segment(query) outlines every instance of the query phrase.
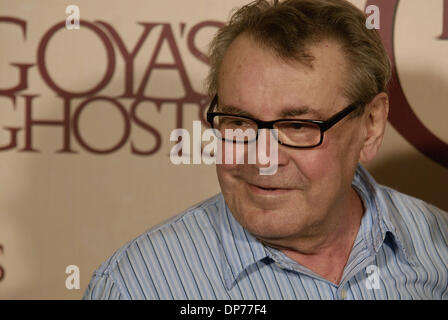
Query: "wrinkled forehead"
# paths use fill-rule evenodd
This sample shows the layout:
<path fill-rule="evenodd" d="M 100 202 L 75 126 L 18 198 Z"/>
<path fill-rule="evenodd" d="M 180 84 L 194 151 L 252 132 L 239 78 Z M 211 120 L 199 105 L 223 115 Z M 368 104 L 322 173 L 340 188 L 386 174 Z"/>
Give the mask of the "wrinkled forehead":
<path fill-rule="evenodd" d="M 346 83 L 347 69 L 347 63 L 340 45 L 336 41 L 324 40 L 309 47 L 308 51 L 313 58 L 311 65 L 292 59 L 283 59 L 272 50 L 261 46 L 246 36 L 239 36 L 228 48 L 221 65 L 218 82 L 218 92 L 221 106 L 231 106 L 252 114 L 264 113 L 270 116 L 284 114 L 290 109 L 307 107 L 310 113 L 325 115 L 339 109 L 340 105 L 347 102 L 344 95 L 344 87 Z"/>

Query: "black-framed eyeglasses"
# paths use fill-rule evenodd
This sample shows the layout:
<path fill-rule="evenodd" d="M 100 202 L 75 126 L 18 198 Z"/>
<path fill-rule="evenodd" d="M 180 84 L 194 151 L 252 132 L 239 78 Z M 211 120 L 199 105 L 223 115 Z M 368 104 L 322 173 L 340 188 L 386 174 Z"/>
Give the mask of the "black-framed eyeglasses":
<path fill-rule="evenodd" d="M 245 143 L 252 142 L 258 139 L 259 129 L 277 129 L 272 131 L 279 144 L 295 148 L 313 148 L 322 144 L 324 136 L 324 132 L 328 130 L 359 107 L 358 103 L 351 104 L 325 121 L 323 120 L 291 119 L 282 119 L 271 121 L 263 121 L 246 116 L 217 112 L 213 112 L 218 102 L 218 95 L 215 95 L 210 104 L 207 114 L 207 120 L 210 124 L 212 128 L 217 130 L 220 134 L 219 138 L 225 141 L 236 143 Z"/>

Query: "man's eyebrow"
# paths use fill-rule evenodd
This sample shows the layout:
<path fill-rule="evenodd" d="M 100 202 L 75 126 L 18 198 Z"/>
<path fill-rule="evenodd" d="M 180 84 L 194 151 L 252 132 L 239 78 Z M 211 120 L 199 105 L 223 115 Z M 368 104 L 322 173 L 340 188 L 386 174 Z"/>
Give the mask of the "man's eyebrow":
<path fill-rule="evenodd" d="M 282 110 L 279 115 L 279 119 L 286 118 L 293 118 L 307 114 L 317 117 L 319 119 L 324 119 L 321 113 L 307 106 L 301 106 L 299 107 L 292 107 Z M 255 117 L 252 114 L 246 111 L 242 110 L 237 107 L 230 105 L 218 105 L 216 111 L 219 112 L 237 115 L 245 116 L 253 118 Z"/>
<path fill-rule="evenodd" d="M 253 115 L 248 112 L 245 111 L 231 105 L 218 105 L 216 111 L 219 112 L 231 114 L 244 116 L 253 117 Z"/>
<path fill-rule="evenodd" d="M 282 111 L 280 115 L 282 118 L 288 118 L 300 116 L 307 114 L 317 117 L 318 119 L 322 119 L 323 115 L 319 112 L 307 106 L 302 106 L 298 107 L 293 107 L 286 109 L 282 110 Z"/>

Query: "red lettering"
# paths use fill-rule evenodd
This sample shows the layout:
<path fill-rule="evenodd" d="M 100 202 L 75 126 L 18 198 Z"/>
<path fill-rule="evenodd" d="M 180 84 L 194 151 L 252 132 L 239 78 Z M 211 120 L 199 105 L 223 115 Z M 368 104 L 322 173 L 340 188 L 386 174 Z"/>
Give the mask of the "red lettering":
<path fill-rule="evenodd" d="M 107 58 L 107 64 L 106 71 L 101 81 L 94 87 L 89 90 L 79 92 L 67 91 L 58 86 L 50 76 L 48 72 L 45 57 L 45 53 L 50 40 L 55 33 L 60 30 L 65 28 L 65 21 L 55 25 L 46 32 L 38 46 L 38 51 L 37 62 L 39 71 L 43 79 L 49 87 L 55 91 L 58 95 L 63 96 L 79 97 L 93 95 L 105 87 L 110 81 L 113 75 L 115 66 L 115 53 L 112 45 L 106 34 L 99 28 L 93 24 L 86 21 L 80 21 L 81 27 L 85 27 L 93 31 L 100 39 L 106 50 Z"/>
<path fill-rule="evenodd" d="M 63 120 L 44 119 L 38 120 L 33 119 L 32 111 L 33 107 L 32 100 L 40 95 L 22 95 L 25 99 L 25 148 L 19 151 L 24 152 L 40 152 L 32 147 L 32 127 L 37 125 L 44 126 L 63 126 L 63 148 L 57 152 L 71 153 L 76 152 L 70 149 L 70 104 L 68 99 L 65 100 L 64 107 Z"/>
<path fill-rule="evenodd" d="M 187 42 L 188 47 L 190 52 L 197 58 L 204 63 L 208 64 L 208 58 L 206 54 L 202 52 L 196 47 L 195 43 L 195 39 L 198 32 L 204 28 L 213 27 L 218 29 L 224 26 L 225 24 L 221 22 L 217 21 L 205 21 L 197 24 L 191 29 L 188 35 Z M 206 112 L 208 105 L 208 100 L 204 97 L 198 101 L 199 107 L 198 113 L 198 117 L 203 125 L 210 128 L 210 124 L 206 120 Z"/>
<path fill-rule="evenodd" d="M 86 100 L 75 110 L 73 117 L 73 129 L 74 135 L 81 146 L 87 150 L 92 153 L 99 154 L 106 154 L 111 153 L 121 148 L 125 144 L 128 139 L 130 132 L 130 122 L 127 113 L 126 109 L 116 100 L 112 98 L 108 97 L 101 96 L 97 96 Z M 88 104 L 95 101 L 102 101 L 106 101 L 110 103 L 116 107 L 120 113 L 123 119 L 124 125 L 124 129 L 123 134 L 119 142 L 114 146 L 110 148 L 101 150 L 102 149 L 96 149 L 88 145 L 85 141 L 81 136 L 79 128 L 79 120 L 81 113 Z"/>
<path fill-rule="evenodd" d="M 131 150 L 133 154 L 144 155 L 151 155 L 155 153 L 160 149 L 161 145 L 161 138 L 160 134 L 156 129 L 140 119 L 137 115 L 137 108 L 143 100 L 139 99 L 140 100 L 135 100 L 131 107 L 130 118 L 139 126 L 143 129 L 150 133 L 155 137 L 156 141 L 155 146 L 151 149 L 146 151 L 142 151 L 136 148 L 133 142 L 131 142 Z M 161 104 L 156 104 L 158 111 L 160 111 Z"/>
<path fill-rule="evenodd" d="M 10 63 L 10 65 L 17 67 L 19 70 L 19 83 L 16 85 L 6 89 L 0 89 L 0 94 L 3 95 L 13 96 L 17 92 L 24 90 L 28 88 L 27 76 L 29 68 L 35 64 L 28 64 Z M 17 25 L 22 29 L 24 39 L 26 36 L 26 21 L 20 19 L 9 17 L 0 17 L 0 23 L 9 23 Z"/>
<path fill-rule="evenodd" d="M 444 0 L 443 7 L 443 27 L 442 34 L 437 39 L 448 40 L 448 0 Z"/>
<path fill-rule="evenodd" d="M 400 0 L 368 0 L 365 6 L 374 5 L 379 6 L 381 13 L 381 27 L 379 31 L 386 49 L 392 62 L 392 77 L 390 91 L 390 103 L 391 107 L 389 113 L 389 121 L 396 130 L 410 143 L 421 152 L 429 158 L 447 168 L 448 168 L 448 144 L 440 139 L 427 129 L 414 112 L 407 99 L 401 86 L 397 71 L 395 58 L 393 33 L 395 22 L 395 14 Z"/>
<path fill-rule="evenodd" d="M 187 75 L 180 53 L 176 44 L 170 24 L 162 24 L 162 30 L 154 51 L 154 53 L 143 77 L 139 88 L 137 92 L 137 96 L 143 98 L 152 98 L 144 96 L 144 91 L 152 72 L 156 69 L 174 69 L 178 71 L 186 93 L 185 97 L 181 100 L 186 103 L 190 102 L 193 103 L 200 101 L 202 97 L 199 93 L 195 92 L 191 85 L 190 81 Z M 175 63 L 157 63 L 156 61 L 160 53 L 164 41 L 167 41 L 169 47 Z"/>
<path fill-rule="evenodd" d="M 208 64 L 208 60 L 207 55 L 199 50 L 196 46 L 194 41 L 197 33 L 202 29 L 208 27 L 214 27 L 219 29 L 225 25 L 224 23 L 216 21 L 205 21 L 197 24 L 191 29 L 188 35 L 187 42 L 188 47 L 191 53 L 197 58 L 207 64 Z"/>
<path fill-rule="evenodd" d="M 10 140 L 9 144 L 2 146 L 0 146 L 0 151 L 2 151 L 12 149 L 16 147 L 17 145 L 17 134 L 21 129 L 22 128 L 10 127 L 4 127 L 4 129 L 8 130 L 10 133 Z M 5 96 L 11 99 L 13 107 L 13 109 L 15 109 L 16 103 L 16 97 L 14 96 Z"/>
<path fill-rule="evenodd" d="M 105 22 L 98 21 L 96 22 L 106 28 L 117 45 L 120 52 L 124 60 L 125 64 L 125 92 L 119 97 L 134 97 L 133 83 L 134 67 L 133 63 L 136 56 L 151 31 L 158 24 L 144 23 L 138 23 L 144 27 L 142 34 L 131 52 L 128 51 L 122 40 L 120 36 L 112 26 Z"/>
<path fill-rule="evenodd" d="M 2 265 L 0 265 L 0 282 L 4 279 L 5 273 L 5 271 Z M 0 253 L 3 254 L 4 250 L 3 244 L 2 246 L 0 243 Z"/>
<path fill-rule="evenodd" d="M 131 153 L 138 155 L 151 155 L 160 150 L 162 142 L 161 134 L 148 120 L 138 115 L 138 109 L 144 101 L 152 102 L 160 112 L 163 103 L 174 103 L 176 108 L 175 117 L 176 128 L 183 128 L 184 104 L 196 104 L 198 108 L 198 117 L 204 125 L 209 126 L 205 118 L 205 113 L 208 103 L 206 97 L 193 89 L 184 64 L 171 27 L 169 23 L 138 23 L 144 28 L 135 43 L 127 48 L 119 34 L 112 25 L 102 21 L 95 21 L 95 24 L 85 21 L 81 21 L 81 25 L 94 33 L 102 43 L 106 51 L 107 57 L 107 66 L 103 77 L 98 83 L 83 91 L 74 91 L 62 88 L 50 75 L 46 58 L 46 52 L 55 33 L 65 31 L 65 22 L 57 23 L 45 32 L 38 44 L 36 62 L 40 74 L 43 80 L 62 100 L 62 116 L 55 118 L 36 119 L 34 113 L 37 94 L 23 94 L 19 97 L 24 97 L 24 127 L 4 126 L 0 129 L 7 131 L 7 141 L 0 144 L 0 151 L 10 150 L 18 147 L 19 131 L 23 129 L 24 133 L 24 147 L 18 152 L 41 152 L 34 145 L 33 137 L 36 127 L 55 127 L 62 130 L 62 148 L 55 152 L 62 153 L 77 153 L 71 146 L 71 136 L 72 132 L 80 146 L 91 153 L 100 154 L 108 154 L 120 149 L 129 140 L 132 123 L 136 125 L 152 136 L 155 140 L 154 145 L 145 147 L 138 145 L 135 141 L 131 141 Z M 79 124 L 82 112 L 94 101 L 107 102 L 116 108 L 123 120 L 124 126 L 123 132 L 115 145 L 102 149 L 92 145 L 82 136 Z M 145 90 L 152 74 L 156 69 L 177 71 L 185 93 L 184 97 L 180 98 L 163 97 L 151 97 L 145 96 Z M 161 29 L 141 82 L 134 88 L 134 62 L 144 43 L 156 26 Z M 124 78 L 124 92 L 116 98 L 94 95 L 108 85 L 114 73 L 115 67 L 115 54 L 113 42 L 123 58 L 125 67 Z M 202 30 L 209 27 L 218 28 L 224 24 L 216 21 L 205 21 L 194 25 L 188 33 L 185 32 L 185 23 L 181 23 L 181 38 L 185 35 L 189 52 L 202 62 L 207 63 L 207 55 L 199 50 L 195 43 L 196 35 Z M 35 64 L 28 64 L 10 63 L 19 69 L 19 79 L 18 84 L 0 90 L 0 96 L 6 96 L 12 101 L 14 111 L 16 107 L 17 93 L 28 88 L 28 70 Z M 17 18 L 0 17 L 0 22 L 7 23 L 12 23 L 20 27 L 25 39 L 26 33 L 26 22 Z M 163 45 L 167 44 L 174 61 L 171 63 L 161 63 L 157 62 L 162 50 Z M 123 106 L 117 98 L 136 98 L 131 104 L 129 113 Z M 78 107 L 71 112 L 71 103 L 75 97 L 88 97 Z"/>

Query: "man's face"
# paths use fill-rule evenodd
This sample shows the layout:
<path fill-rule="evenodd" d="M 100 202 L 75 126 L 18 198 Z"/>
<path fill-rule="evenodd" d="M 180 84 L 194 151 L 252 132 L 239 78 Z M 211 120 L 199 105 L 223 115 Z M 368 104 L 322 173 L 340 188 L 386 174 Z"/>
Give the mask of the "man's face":
<path fill-rule="evenodd" d="M 339 211 L 344 210 L 348 198 L 354 172 L 357 165 L 362 144 L 362 120 L 345 118 L 325 133 L 322 145 L 312 149 L 297 149 L 278 145 L 278 169 L 274 175 L 259 175 L 260 164 L 225 164 L 217 165 L 217 173 L 220 185 L 227 204 L 238 222 L 259 239 L 272 240 L 313 235 Z M 254 118 L 267 121 L 286 118 L 325 120 L 351 103 L 342 94 L 347 77 L 346 61 L 338 44 L 333 41 L 324 41 L 310 48 L 310 52 L 315 58 L 312 68 L 295 61 L 285 61 L 268 49 L 261 47 L 245 35 L 236 38 L 229 48 L 222 63 L 219 76 L 219 108 L 225 109 L 236 108 L 250 115 Z"/>

